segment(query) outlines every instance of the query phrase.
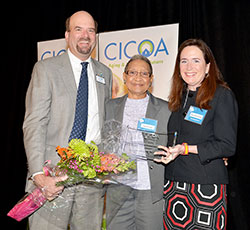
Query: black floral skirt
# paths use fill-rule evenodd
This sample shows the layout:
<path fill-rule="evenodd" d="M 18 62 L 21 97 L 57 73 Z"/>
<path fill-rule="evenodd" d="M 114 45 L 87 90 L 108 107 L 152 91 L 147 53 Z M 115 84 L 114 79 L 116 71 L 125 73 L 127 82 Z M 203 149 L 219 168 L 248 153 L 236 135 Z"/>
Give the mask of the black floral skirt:
<path fill-rule="evenodd" d="M 164 230 L 175 230 L 180 229 L 191 230 L 208 230 L 215 229 L 222 230 L 226 229 L 227 215 L 227 200 L 226 185 L 210 184 L 212 185 L 195 184 L 191 184 L 182 182 L 178 182 L 168 181 L 164 187 L 164 197 L 165 201 L 164 214 Z"/>

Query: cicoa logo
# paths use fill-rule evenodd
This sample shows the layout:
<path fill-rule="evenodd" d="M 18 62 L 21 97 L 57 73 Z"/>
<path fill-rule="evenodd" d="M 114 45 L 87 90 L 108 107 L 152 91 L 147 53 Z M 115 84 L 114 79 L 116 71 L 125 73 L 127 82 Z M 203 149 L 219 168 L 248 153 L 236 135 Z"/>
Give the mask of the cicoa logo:
<path fill-rule="evenodd" d="M 44 52 L 41 56 L 41 60 L 45 59 L 49 57 L 52 57 L 57 56 L 67 51 L 64 49 L 62 49 L 57 52 L 55 51 L 49 51 L 49 50 Z"/>
<path fill-rule="evenodd" d="M 104 54 L 107 59 L 113 61 L 119 59 L 120 61 L 123 57 L 123 55 L 129 59 L 137 52 L 137 53 L 147 57 L 152 56 L 150 55 L 156 56 L 161 52 L 165 53 L 165 55 L 169 55 L 169 53 L 166 44 L 163 39 L 162 37 L 157 44 L 155 45 L 153 41 L 149 39 L 142 40 L 138 45 L 136 41 L 132 40 L 125 43 L 121 42 L 112 42 L 107 45 L 104 50 Z M 131 51 L 131 49 L 135 51 L 133 53 L 131 52 L 129 54 L 129 50 Z"/>

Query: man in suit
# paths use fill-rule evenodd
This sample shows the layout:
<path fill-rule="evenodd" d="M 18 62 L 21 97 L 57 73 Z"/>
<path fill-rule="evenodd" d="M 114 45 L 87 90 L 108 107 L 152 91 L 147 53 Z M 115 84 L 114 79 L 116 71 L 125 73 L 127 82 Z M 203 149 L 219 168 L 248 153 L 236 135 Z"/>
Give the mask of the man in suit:
<path fill-rule="evenodd" d="M 48 229 L 52 230 L 67 229 L 69 224 L 71 230 L 84 229 L 101 229 L 103 206 L 103 193 L 102 188 L 97 188 L 93 186 L 77 186 L 73 189 L 65 188 L 56 186 L 56 182 L 65 179 L 58 177 L 46 177 L 42 172 L 43 165 L 46 160 L 50 160 L 55 166 L 60 159 L 56 153 L 56 146 L 67 146 L 75 125 L 77 106 L 78 91 L 82 74 L 82 62 L 87 62 L 87 75 L 88 83 L 87 108 L 85 108 L 87 120 L 84 140 L 88 143 L 92 140 L 98 144 L 100 141 L 100 130 L 102 126 L 104 117 L 104 101 L 111 98 L 112 90 L 112 74 L 109 68 L 90 57 L 91 53 L 96 45 L 96 35 L 97 25 L 91 15 L 85 11 L 79 11 L 67 19 L 65 36 L 68 46 L 67 52 L 59 56 L 40 61 L 35 64 L 26 97 L 26 112 L 23 126 L 24 136 L 24 142 L 28 163 L 28 177 L 32 177 L 33 181 L 28 180 L 26 186 L 26 190 L 30 192 L 34 188 L 34 184 L 42 190 L 47 199 L 54 202 L 48 202 L 29 218 L 29 225 L 31 230 Z"/>

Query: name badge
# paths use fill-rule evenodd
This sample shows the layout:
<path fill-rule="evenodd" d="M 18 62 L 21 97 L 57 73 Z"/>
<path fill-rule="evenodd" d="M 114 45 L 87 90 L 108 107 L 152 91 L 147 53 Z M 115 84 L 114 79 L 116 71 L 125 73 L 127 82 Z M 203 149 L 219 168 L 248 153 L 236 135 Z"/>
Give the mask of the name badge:
<path fill-rule="evenodd" d="M 156 131 L 158 121 L 156 120 L 151 119 L 147 118 L 141 118 L 138 122 L 137 126 L 137 130 L 144 131 L 144 132 L 148 132 L 155 133 Z"/>
<path fill-rule="evenodd" d="M 207 110 L 205 109 L 201 109 L 197 107 L 193 106 L 190 106 L 190 107 L 184 119 L 191 122 L 201 125 L 207 113 Z"/>
<path fill-rule="evenodd" d="M 105 79 L 102 75 L 101 73 L 100 75 L 96 75 L 96 81 L 100 83 L 105 84 Z"/>

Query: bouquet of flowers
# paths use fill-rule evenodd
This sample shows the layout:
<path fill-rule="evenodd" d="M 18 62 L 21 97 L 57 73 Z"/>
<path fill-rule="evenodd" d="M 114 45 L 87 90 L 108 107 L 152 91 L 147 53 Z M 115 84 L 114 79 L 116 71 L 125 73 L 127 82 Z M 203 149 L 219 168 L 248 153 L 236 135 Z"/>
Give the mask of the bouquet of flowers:
<path fill-rule="evenodd" d="M 107 178 L 110 182 L 113 175 L 122 173 L 130 171 L 135 172 L 136 166 L 135 160 L 131 161 L 126 153 L 122 153 L 120 156 L 113 153 L 109 153 L 99 152 L 97 147 L 94 142 L 87 144 L 83 141 L 79 139 L 72 139 L 69 144 L 68 148 L 61 148 L 59 145 L 56 149 L 61 158 L 60 162 L 57 165 L 58 169 L 56 171 L 60 172 L 60 174 L 64 173 L 69 177 L 64 181 L 58 182 L 58 185 L 69 186 L 84 182 L 105 183 L 107 182 Z"/>
<path fill-rule="evenodd" d="M 135 174 L 136 170 L 136 165 L 135 161 L 130 159 L 128 155 L 124 153 L 120 155 L 113 153 L 109 153 L 99 152 L 98 148 L 94 142 L 88 144 L 79 139 L 72 139 L 66 148 L 58 146 L 56 150 L 61 159 L 56 166 L 52 166 L 49 161 L 46 162 L 43 169 L 46 176 L 58 176 L 67 175 L 67 179 L 57 183 L 58 187 L 62 185 L 68 187 L 76 185 L 80 183 L 93 183 L 97 184 L 108 183 L 118 183 L 115 179 L 117 175 L 128 174 Z M 7 215 L 19 221 L 31 214 L 44 204 L 47 200 L 40 189 L 36 188 L 31 193 L 27 195 L 13 207 Z"/>

